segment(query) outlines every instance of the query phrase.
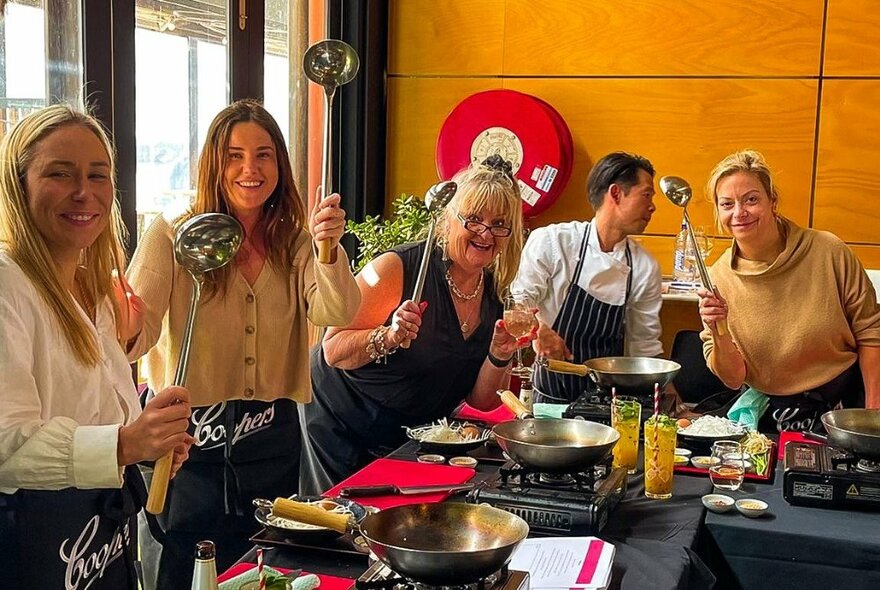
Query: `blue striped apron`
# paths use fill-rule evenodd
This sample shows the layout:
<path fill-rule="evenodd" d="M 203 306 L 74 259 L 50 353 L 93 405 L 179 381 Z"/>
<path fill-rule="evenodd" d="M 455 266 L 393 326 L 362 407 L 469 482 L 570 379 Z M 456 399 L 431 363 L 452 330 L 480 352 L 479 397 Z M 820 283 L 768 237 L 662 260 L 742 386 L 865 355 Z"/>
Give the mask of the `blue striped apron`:
<path fill-rule="evenodd" d="M 576 362 L 582 362 L 590 359 L 609 356 L 622 356 L 624 352 L 626 305 L 630 294 L 632 279 L 632 262 L 629 244 L 626 245 L 626 262 L 631 271 L 628 275 L 625 299 L 622 305 L 614 305 L 600 301 L 578 285 L 579 279 L 586 255 L 592 224 L 589 224 L 581 243 L 578 262 L 561 308 L 551 328 L 565 341 Z M 534 401 L 538 403 L 567 403 L 573 401 L 590 386 L 589 378 L 550 372 L 538 366 L 534 375 Z"/>

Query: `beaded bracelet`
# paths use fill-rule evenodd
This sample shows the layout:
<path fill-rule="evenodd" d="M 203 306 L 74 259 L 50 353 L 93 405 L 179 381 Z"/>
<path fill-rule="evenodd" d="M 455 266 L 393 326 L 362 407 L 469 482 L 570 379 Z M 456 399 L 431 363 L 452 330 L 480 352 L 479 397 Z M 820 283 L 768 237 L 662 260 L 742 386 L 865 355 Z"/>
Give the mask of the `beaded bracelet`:
<path fill-rule="evenodd" d="M 365 350 L 372 360 L 379 364 L 385 364 L 387 361 L 387 356 L 396 352 L 398 347 L 394 347 L 390 349 L 387 348 L 385 342 L 385 336 L 389 329 L 389 326 L 382 325 L 374 329 L 370 332 Z"/>

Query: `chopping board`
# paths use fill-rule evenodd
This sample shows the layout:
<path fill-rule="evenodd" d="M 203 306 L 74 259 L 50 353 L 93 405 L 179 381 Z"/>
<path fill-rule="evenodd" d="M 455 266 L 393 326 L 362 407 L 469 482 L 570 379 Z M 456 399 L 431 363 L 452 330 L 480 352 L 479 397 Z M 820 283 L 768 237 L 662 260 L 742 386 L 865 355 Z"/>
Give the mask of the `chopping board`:
<path fill-rule="evenodd" d="M 379 458 L 323 494 L 328 497 L 337 497 L 341 488 L 351 486 L 393 484 L 401 487 L 440 484 L 459 484 L 467 482 L 476 474 L 473 468 L 422 463 L 397 459 Z M 451 492 L 435 492 L 435 493 L 412 495 L 390 495 L 357 497 L 357 502 L 363 505 L 382 509 L 411 504 L 441 502 L 449 496 Z"/>

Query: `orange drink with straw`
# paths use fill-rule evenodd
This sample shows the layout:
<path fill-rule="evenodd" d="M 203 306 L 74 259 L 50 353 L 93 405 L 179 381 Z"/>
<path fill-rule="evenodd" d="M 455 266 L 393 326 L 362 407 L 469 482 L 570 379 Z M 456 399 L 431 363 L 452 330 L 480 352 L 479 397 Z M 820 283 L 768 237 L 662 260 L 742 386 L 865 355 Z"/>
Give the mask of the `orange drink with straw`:
<path fill-rule="evenodd" d="M 613 467 L 625 467 L 630 475 L 635 473 L 638 462 L 638 449 L 641 412 L 641 404 L 637 399 L 629 397 L 615 396 L 612 401 L 611 410 L 611 426 L 620 434 L 620 438 L 613 449 Z"/>
<path fill-rule="evenodd" d="M 672 497 L 673 481 L 674 453 L 676 447 L 677 425 L 676 420 L 664 415 L 655 415 L 644 423 L 645 457 L 645 496 L 654 499 L 667 499 Z"/>

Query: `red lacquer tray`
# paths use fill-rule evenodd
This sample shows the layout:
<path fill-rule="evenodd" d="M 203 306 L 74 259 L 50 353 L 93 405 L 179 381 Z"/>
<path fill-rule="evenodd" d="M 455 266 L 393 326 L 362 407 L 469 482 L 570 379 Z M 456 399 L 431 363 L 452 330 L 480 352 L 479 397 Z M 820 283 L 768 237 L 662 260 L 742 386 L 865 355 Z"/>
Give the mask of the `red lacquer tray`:
<path fill-rule="evenodd" d="M 765 483 L 772 483 L 774 477 L 776 464 L 777 460 L 776 443 L 774 443 L 769 450 L 768 468 L 764 476 L 748 472 L 744 474 L 744 480 Z M 683 474 L 709 477 L 709 473 L 708 469 L 694 467 L 691 465 L 674 466 L 674 472 Z"/>

